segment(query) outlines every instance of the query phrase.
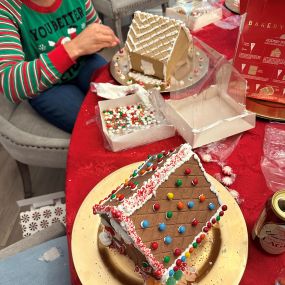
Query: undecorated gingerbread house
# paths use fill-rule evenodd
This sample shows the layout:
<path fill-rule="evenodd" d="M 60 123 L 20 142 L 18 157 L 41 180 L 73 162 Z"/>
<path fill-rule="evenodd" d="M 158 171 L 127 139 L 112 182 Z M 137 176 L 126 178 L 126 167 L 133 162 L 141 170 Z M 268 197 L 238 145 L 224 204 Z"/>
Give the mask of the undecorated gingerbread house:
<path fill-rule="evenodd" d="M 118 250 L 132 259 L 136 266 L 136 270 L 146 278 L 152 276 L 157 279 L 163 284 L 176 284 L 181 278 L 187 267 L 191 252 L 198 249 L 200 244 L 206 236 L 212 225 L 218 222 L 226 209 L 227 205 L 221 205 L 217 192 L 208 179 L 197 155 L 193 153 L 189 144 L 184 144 L 177 148 L 150 156 L 138 169 L 134 170 L 128 179 L 116 189 L 111 192 L 109 196 L 93 207 L 94 214 L 100 214 L 104 230 L 100 234 L 99 239 L 104 245 Z"/>
<path fill-rule="evenodd" d="M 192 36 L 191 35 L 185 24 L 177 20 L 138 11 L 135 14 L 129 30 L 125 46 L 130 58 L 130 64 L 132 69 L 141 73 L 159 78 L 166 82 L 170 82 L 171 78 L 175 73 L 179 69 L 189 74 L 192 68 L 193 46 Z"/>

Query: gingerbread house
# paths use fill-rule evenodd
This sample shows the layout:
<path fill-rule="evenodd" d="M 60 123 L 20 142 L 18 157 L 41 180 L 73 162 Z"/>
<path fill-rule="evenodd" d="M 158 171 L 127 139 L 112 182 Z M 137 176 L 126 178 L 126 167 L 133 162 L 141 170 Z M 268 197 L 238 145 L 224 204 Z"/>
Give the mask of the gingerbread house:
<path fill-rule="evenodd" d="M 145 75 L 156 77 L 166 82 L 170 82 L 171 76 L 173 76 L 178 69 L 183 70 L 180 72 L 190 73 L 192 67 L 193 45 L 192 37 L 185 24 L 180 21 L 160 16 L 142 12 L 136 12 L 129 30 L 125 47 L 129 54 L 131 68 Z"/>
<path fill-rule="evenodd" d="M 198 250 L 201 243 L 213 225 L 219 221 L 227 207 L 221 204 L 215 188 L 209 181 L 197 155 L 193 153 L 189 144 L 184 144 L 177 148 L 151 156 L 137 169 L 133 171 L 129 178 L 101 202 L 93 207 L 94 214 L 100 214 L 102 223 L 104 229 L 99 238 L 104 245 L 117 249 L 128 256 L 135 264 L 137 269 L 145 278 L 152 276 L 157 279 L 163 284 L 174 284 L 183 277 L 183 273 L 187 271 L 187 263 L 193 250 Z"/>

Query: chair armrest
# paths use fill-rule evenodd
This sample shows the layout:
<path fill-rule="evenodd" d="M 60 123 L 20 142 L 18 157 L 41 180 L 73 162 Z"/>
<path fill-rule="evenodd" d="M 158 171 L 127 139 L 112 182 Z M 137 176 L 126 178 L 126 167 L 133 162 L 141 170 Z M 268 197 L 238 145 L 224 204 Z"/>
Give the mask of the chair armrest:
<path fill-rule="evenodd" d="M 45 242 L 58 237 L 64 236 L 66 233 L 65 226 L 60 223 L 56 223 L 51 226 L 39 232 L 38 232 L 31 236 L 21 240 L 7 247 L 0 251 L 0 260 L 14 255 L 18 253 Z"/>

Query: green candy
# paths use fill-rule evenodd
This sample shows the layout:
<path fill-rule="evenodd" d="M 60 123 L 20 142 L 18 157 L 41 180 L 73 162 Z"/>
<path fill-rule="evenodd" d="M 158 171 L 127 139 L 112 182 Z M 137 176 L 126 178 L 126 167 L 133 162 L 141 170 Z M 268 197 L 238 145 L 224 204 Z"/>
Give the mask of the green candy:
<path fill-rule="evenodd" d="M 166 214 L 166 217 L 170 219 L 171 217 L 172 219 L 173 213 L 172 211 L 168 211 Z"/>
<path fill-rule="evenodd" d="M 216 219 L 218 221 L 220 221 L 220 216 L 217 216 Z"/>
<path fill-rule="evenodd" d="M 181 185 L 182 187 L 182 180 L 181 179 L 177 179 L 176 184 L 176 186 L 180 187 Z"/>
<path fill-rule="evenodd" d="M 175 285 L 176 283 L 176 279 L 173 277 L 169 277 L 166 283 L 166 285 Z"/>
<path fill-rule="evenodd" d="M 157 155 L 157 158 L 160 159 L 163 157 L 163 153 L 162 155 L 161 153 Z"/>
<path fill-rule="evenodd" d="M 170 261 L 170 257 L 169 256 L 165 256 L 163 261 L 165 262 L 163 263 L 168 263 Z"/>
<path fill-rule="evenodd" d="M 177 270 L 174 274 L 174 279 L 178 281 L 180 280 L 183 274 L 184 273 L 180 270 Z"/>
<path fill-rule="evenodd" d="M 198 246 L 198 243 L 196 242 L 195 242 L 191 245 L 195 248 L 199 247 Z"/>
<path fill-rule="evenodd" d="M 143 263 L 142 261 L 142 266 L 145 268 L 149 267 L 149 264 L 148 263 L 144 261 Z"/>
<path fill-rule="evenodd" d="M 136 181 L 133 183 L 136 185 L 140 184 Z"/>
<path fill-rule="evenodd" d="M 115 193 L 114 195 L 113 193 L 111 196 L 111 199 L 115 199 L 116 197 Z"/>

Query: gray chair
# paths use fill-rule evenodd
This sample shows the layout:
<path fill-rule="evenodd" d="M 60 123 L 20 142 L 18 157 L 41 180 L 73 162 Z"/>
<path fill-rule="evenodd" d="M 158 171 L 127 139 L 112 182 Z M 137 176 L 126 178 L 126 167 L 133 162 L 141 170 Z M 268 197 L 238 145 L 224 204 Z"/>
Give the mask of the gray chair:
<path fill-rule="evenodd" d="M 26 100 L 18 105 L 15 105 L 10 102 L 0 93 L 0 142 L 6 150 L 17 163 L 23 183 L 25 196 L 27 198 L 32 196 L 32 184 L 29 169 L 29 165 L 44 167 L 59 168 L 65 168 L 70 136 L 71 135 L 55 127 L 39 116 L 32 108 Z"/>
<path fill-rule="evenodd" d="M 106 16 L 113 20 L 115 29 L 117 35 L 121 41 L 121 46 L 123 46 L 123 39 L 121 27 L 122 25 L 122 18 L 128 16 L 132 15 L 135 11 L 140 10 L 142 11 L 148 9 L 153 8 L 160 5 L 162 6 L 163 13 L 165 13 L 166 9 L 168 6 L 169 0 L 92 0 L 93 4 L 101 19 L 104 21 L 104 16 Z"/>

